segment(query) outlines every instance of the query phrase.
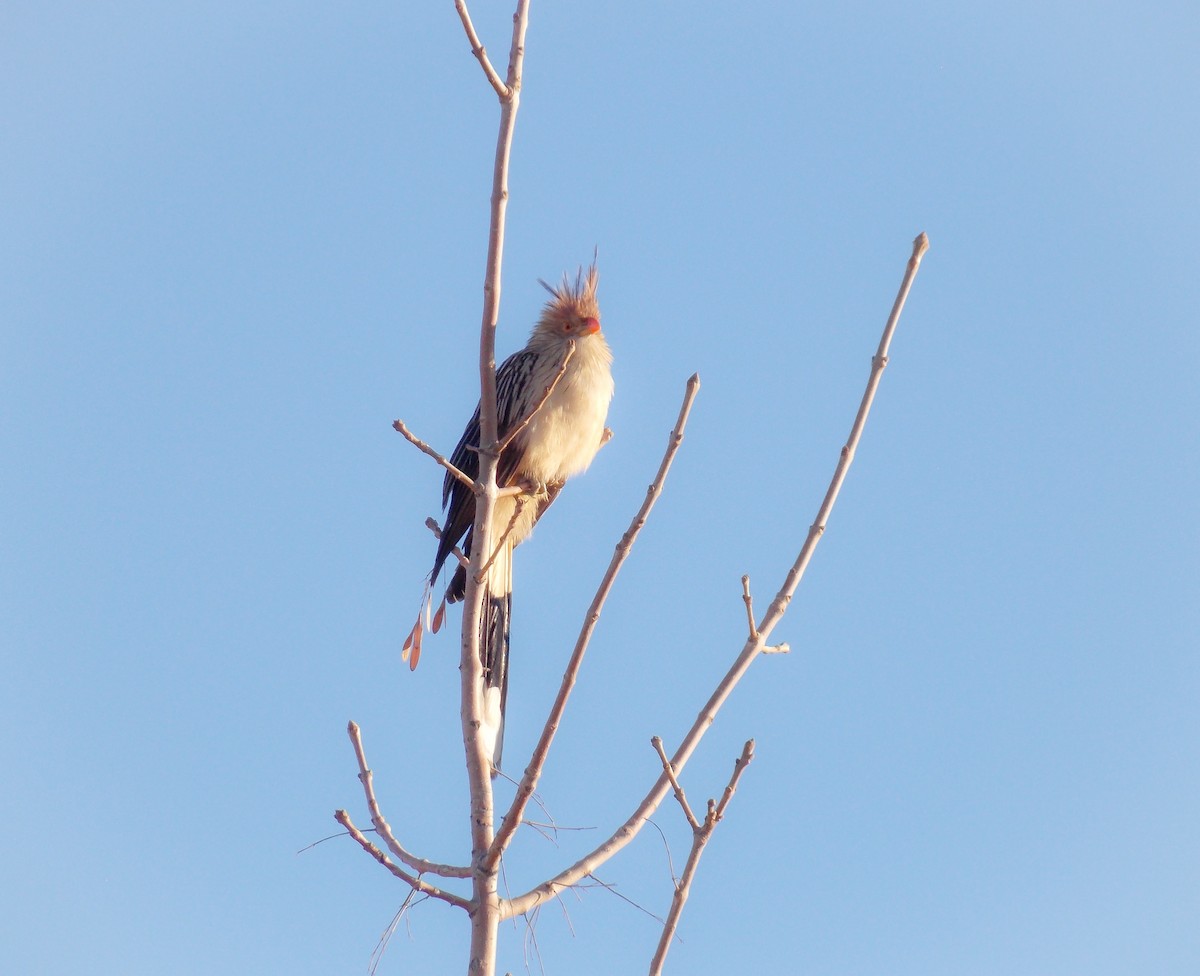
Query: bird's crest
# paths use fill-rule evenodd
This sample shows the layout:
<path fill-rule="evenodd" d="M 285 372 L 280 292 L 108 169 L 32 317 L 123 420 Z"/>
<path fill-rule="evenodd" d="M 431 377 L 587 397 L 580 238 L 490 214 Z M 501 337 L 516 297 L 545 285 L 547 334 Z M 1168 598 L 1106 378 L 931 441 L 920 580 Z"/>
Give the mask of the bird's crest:
<path fill-rule="evenodd" d="M 558 287 L 554 287 L 542 279 L 538 279 L 540 284 L 553 296 L 544 306 L 541 317 L 543 321 L 564 319 L 573 316 L 584 319 L 589 318 L 599 319 L 600 313 L 596 296 L 598 281 L 598 271 L 595 259 L 586 272 L 580 267 L 573 282 L 565 272 Z"/>

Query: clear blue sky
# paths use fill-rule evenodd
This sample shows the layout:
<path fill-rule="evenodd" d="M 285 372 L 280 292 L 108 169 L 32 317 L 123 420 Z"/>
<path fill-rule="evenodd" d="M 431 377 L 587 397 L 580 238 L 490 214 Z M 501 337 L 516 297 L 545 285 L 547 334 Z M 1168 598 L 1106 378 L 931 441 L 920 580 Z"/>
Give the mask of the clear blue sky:
<path fill-rule="evenodd" d="M 520 347 L 543 296 L 537 284 L 600 253 L 605 330 L 616 355 L 615 438 L 518 553 L 508 757 L 517 764 L 538 730 L 586 604 L 657 463 L 689 373 L 704 380 L 682 457 L 604 617 L 541 795 L 557 822 L 596 830 L 522 839 L 505 868 L 514 892 L 568 863 L 626 816 L 657 772 L 650 736 L 676 743 L 743 640 L 742 573 L 764 606 L 799 547 L 844 440 L 914 235 L 932 238 L 855 469 L 780 637 L 794 653 L 758 662 L 684 777 L 695 800 L 720 790 L 745 737 L 759 752 L 706 858 L 668 968 L 680 974 L 1193 974 L 1200 971 L 1200 733 L 1197 310 L 1200 306 L 1199 16 L 1194 4 L 534 4 L 515 150 L 499 353 Z M 449 3 L 61 3 L 43 0 L 0 13 L 0 394 L 1 398 L 0 960 L 11 974 L 361 973 L 405 891 L 344 838 L 295 853 L 333 832 L 336 806 L 367 822 L 344 725 L 360 721 L 386 812 L 404 840 L 432 859 L 462 861 L 468 849 L 452 637 L 430 643 L 415 675 L 398 658 L 433 551 L 423 520 L 438 511 L 439 472 L 389 428 L 395 417 L 449 449 L 476 401 L 475 361 L 496 108 Z M 613 894 L 591 889 L 541 913 L 535 933 L 549 975 L 644 972 L 658 931 L 653 919 Z M 463 972 L 467 926 L 454 910 L 424 903 L 392 940 L 380 974 Z M 663 839 L 651 829 L 601 876 L 648 912 L 663 913 L 671 890 Z M 473 11 L 494 58 L 505 61 L 511 7 L 488 0 Z M 501 966 L 522 973 L 524 927 L 504 928 Z M 657 816 L 679 868 L 687 848 L 678 810 Z"/>

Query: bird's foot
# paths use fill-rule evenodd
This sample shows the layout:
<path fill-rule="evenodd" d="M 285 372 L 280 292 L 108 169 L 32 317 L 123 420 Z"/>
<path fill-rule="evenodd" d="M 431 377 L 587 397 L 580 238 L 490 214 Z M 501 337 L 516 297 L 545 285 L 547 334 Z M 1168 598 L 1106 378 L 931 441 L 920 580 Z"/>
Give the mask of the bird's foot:
<path fill-rule="evenodd" d="M 549 493 L 550 485 L 544 481 L 533 479 L 520 479 L 519 486 L 523 492 L 534 497 L 541 497 L 545 496 Z"/>

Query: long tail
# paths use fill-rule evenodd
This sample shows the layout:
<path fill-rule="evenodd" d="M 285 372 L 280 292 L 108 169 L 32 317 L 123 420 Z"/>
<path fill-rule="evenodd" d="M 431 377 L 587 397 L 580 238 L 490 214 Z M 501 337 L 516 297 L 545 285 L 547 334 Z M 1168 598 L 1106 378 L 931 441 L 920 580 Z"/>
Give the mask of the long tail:
<path fill-rule="evenodd" d="M 507 696 L 512 588 L 512 556 L 515 544 L 511 535 L 512 525 L 508 524 L 505 537 L 492 560 L 488 573 L 487 588 L 481 609 L 479 637 L 479 650 L 483 674 L 483 716 L 481 730 L 486 750 L 492 754 L 492 777 L 497 775 L 502 758 L 504 720 Z M 434 617 L 434 632 L 438 629 L 444 614 L 445 603 L 457 603 L 465 598 L 466 576 L 464 568 L 459 564 L 446 590 L 443 602 Z M 469 530 L 463 544 L 465 552 L 471 554 L 473 533 Z M 417 620 L 415 654 L 419 654 L 421 620 Z M 501 509 L 501 522 L 508 523 L 507 512 Z"/>
<path fill-rule="evenodd" d="M 512 587 L 512 560 L 513 544 L 507 541 L 502 544 L 488 573 L 487 589 L 481 610 L 479 643 L 484 685 L 484 712 L 481 733 L 484 737 L 485 746 L 492 754 L 492 777 L 496 776 L 501 764 L 503 744 L 504 720 L 507 695 Z"/>

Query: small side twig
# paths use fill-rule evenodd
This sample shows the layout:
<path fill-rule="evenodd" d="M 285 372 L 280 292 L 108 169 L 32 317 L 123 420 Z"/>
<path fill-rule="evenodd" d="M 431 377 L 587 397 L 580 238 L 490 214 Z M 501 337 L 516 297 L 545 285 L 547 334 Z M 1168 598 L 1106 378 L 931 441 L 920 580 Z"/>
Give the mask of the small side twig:
<path fill-rule="evenodd" d="M 455 6 L 468 38 L 473 54 L 479 62 L 489 83 L 501 99 L 508 98 L 510 93 L 508 87 L 495 70 L 487 56 L 486 51 L 475 30 L 464 0 L 455 0 Z"/>
<path fill-rule="evenodd" d="M 406 439 L 424 453 L 432 458 L 458 480 L 474 492 L 476 488 L 475 482 L 447 459 L 428 444 L 412 433 L 403 420 L 398 419 L 393 422 L 393 428 L 403 435 Z"/>
<path fill-rule="evenodd" d="M 743 599 L 746 609 L 748 619 L 749 633 L 750 640 L 756 639 L 758 633 L 753 610 L 752 598 L 750 588 L 750 579 L 749 575 L 743 575 L 742 579 L 743 595 Z"/>
<path fill-rule="evenodd" d="M 457 546 L 452 546 L 450 550 L 460 565 L 469 569 L 470 565 L 470 561 Z M 425 524 L 440 542 L 442 536 L 442 529 L 434 518 L 430 517 L 426 519 Z"/>
<path fill-rule="evenodd" d="M 735 763 L 733 772 L 720 801 L 708 800 L 707 811 L 704 822 L 699 824 L 685 804 L 684 809 L 693 830 L 693 840 L 691 850 L 682 874 L 675 886 L 671 904 L 649 972 L 651 976 L 660 976 L 668 952 L 673 939 L 703 852 L 722 818 L 743 773 L 753 759 L 754 751 L 754 739 L 746 741 L 741 754 Z M 656 739 L 667 775 L 675 782 L 674 774 L 669 760 L 661 750 L 661 741 Z"/>
<path fill-rule="evenodd" d="M 471 876 L 471 868 L 439 864 L 413 855 L 400 845 L 383 815 L 373 789 L 373 774 L 367 764 L 360 728 L 354 721 L 349 721 L 347 731 L 355 752 L 359 770 L 359 778 L 362 785 L 373 825 L 394 856 L 420 874 L 430 873 L 443 877 L 466 878 Z"/>
<path fill-rule="evenodd" d="M 539 399 L 533 407 L 504 437 L 497 448 L 497 452 L 501 453 L 509 447 L 516 438 L 543 408 L 565 374 L 568 365 L 575 351 L 575 344 L 573 340 L 569 344 L 564 358 L 551 382 L 546 386 Z"/>
<path fill-rule="evenodd" d="M 700 824 L 692 810 L 681 785 L 676 777 L 674 769 L 664 749 L 662 739 L 655 735 L 651 741 L 661 761 L 665 772 L 673 788 L 675 797 L 679 803 L 688 822 L 694 831 L 700 829 Z"/>

